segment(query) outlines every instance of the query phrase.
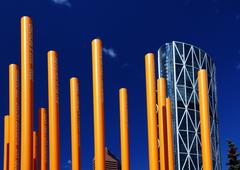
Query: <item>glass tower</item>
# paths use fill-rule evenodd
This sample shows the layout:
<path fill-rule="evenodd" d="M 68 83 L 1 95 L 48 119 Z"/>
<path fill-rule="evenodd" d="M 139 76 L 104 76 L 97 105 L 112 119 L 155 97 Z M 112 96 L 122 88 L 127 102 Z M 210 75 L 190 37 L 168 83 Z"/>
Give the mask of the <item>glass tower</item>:
<path fill-rule="evenodd" d="M 199 99 L 198 94 L 198 81 L 197 74 L 199 69 L 206 69 L 208 73 L 209 104 L 211 131 L 211 140 L 212 152 L 213 170 L 221 170 L 220 150 L 219 141 L 219 131 L 218 129 L 219 125 L 217 111 L 216 75 L 216 67 L 212 60 L 206 52 L 192 45 L 180 42 L 173 41 L 162 46 L 158 51 L 158 76 L 165 77 L 167 82 L 167 96 L 171 97 L 172 105 L 172 110 L 174 143 L 175 165 L 175 170 L 202 170 L 201 140 L 200 135 Z"/>

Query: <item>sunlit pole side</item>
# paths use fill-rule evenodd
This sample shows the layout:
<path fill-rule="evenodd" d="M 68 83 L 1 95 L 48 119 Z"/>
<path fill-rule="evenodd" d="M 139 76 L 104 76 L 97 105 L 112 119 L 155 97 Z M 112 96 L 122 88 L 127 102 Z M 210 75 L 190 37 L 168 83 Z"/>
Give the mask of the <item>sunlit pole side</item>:
<path fill-rule="evenodd" d="M 79 83 L 77 78 L 74 77 L 70 79 L 70 96 L 71 114 L 71 131 L 72 157 L 72 170 L 80 170 L 80 129 L 79 118 L 80 114 L 79 105 Z"/>
<path fill-rule="evenodd" d="M 119 96 L 120 114 L 120 124 L 121 148 L 121 162 L 122 170 L 129 170 L 130 167 L 129 162 L 130 162 L 129 157 L 129 142 L 128 125 L 128 98 L 127 89 L 125 88 L 121 88 L 119 91 Z"/>
<path fill-rule="evenodd" d="M 33 124 L 33 55 L 32 32 L 32 22 L 30 17 L 25 16 L 21 18 L 21 170 L 31 170 L 32 168 L 32 154 L 33 154 L 32 150 L 33 136 L 32 138 Z"/>
<path fill-rule="evenodd" d="M 211 141 L 210 128 L 210 124 L 209 109 L 208 88 L 207 71 L 205 70 L 199 70 L 198 73 L 198 80 L 199 96 L 199 100 L 200 120 L 200 128 L 201 134 L 202 152 L 202 156 L 203 170 L 212 170 L 212 156 Z"/>
<path fill-rule="evenodd" d="M 102 71 L 103 73 L 102 66 L 102 43 L 100 39 L 94 39 L 92 42 L 92 68 L 93 88 L 93 94 L 94 114 L 94 141 L 95 161 L 95 170 L 104 170 L 105 168 L 105 138 L 104 117 L 104 105 L 103 84 L 103 76 Z"/>
<path fill-rule="evenodd" d="M 59 138 L 59 111 L 58 90 L 58 64 L 57 53 L 54 51 L 49 51 L 48 54 L 48 90 L 49 110 L 49 156 L 50 170 L 59 170 L 60 168 L 60 163 Z"/>
<path fill-rule="evenodd" d="M 19 166 L 20 161 L 19 157 L 20 151 L 20 119 L 19 100 L 19 78 L 18 67 L 16 64 L 12 64 L 10 65 L 9 66 L 9 120 L 10 128 L 10 136 L 9 161 L 10 162 L 9 167 L 10 170 L 19 170 L 20 168 L 20 164 Z"/>
<path fill-rule="evenodd" d="M 148 136 L 148 142 L 149 162 L 149 170 L 159 170 L 158 153 L 158 149 L 157 126 L 157 122 L 156 103 L 156 85 L 155 80 L 156 82 L 155 75 L 155 69 L 154 54 L 150 53 L 149 53 L 145 55 L 145 63 L 146 83 L 146 92 L 147 108 Z"/>

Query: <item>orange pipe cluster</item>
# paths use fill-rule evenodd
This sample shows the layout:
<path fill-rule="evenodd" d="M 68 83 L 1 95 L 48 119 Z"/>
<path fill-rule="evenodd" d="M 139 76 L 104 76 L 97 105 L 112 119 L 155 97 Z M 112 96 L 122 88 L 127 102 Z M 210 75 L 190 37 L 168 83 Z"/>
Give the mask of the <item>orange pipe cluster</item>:
<path fill-rule="evenodd" d="M 48 57 L 48 104 L 49 112 L 44 108 L 40 108 L 38 114 L 38 131 L 33 131 L 33 98 L 33 55 L 32 32 L 32 22 L 30 17 L 22 17 L 21 20 L 21 140 L 20 137 L 20 121 L 19 98 L 20 91 L 19 86 L 19 79 L 18 66 L 14 64 L 9 65 L 9 115 L 4 116 L 4 170 L 13 170 L 17 169 L 26 170 L 47 170 L 49 165 L 49 170 L 60 170 L 59 118 L 58 75 L 58 59 L 56 51 L 49 51 L 47 55 Z M 150 53 L 145 55 L 146 91 L 148 138 L 149 164 L 149 170 L 174 170 L 174 153 L 171 100 L 166 94 L 166 79 L 162 77 L 157 80 L 157 96 L 156 93 L 156 86 L 154 54 Z M 102 42 L 99 38 L 92 41 L 92 68 L 93 90 L 94 131 L 94 138 L 95 170 L 105 170 L 105 139 L 104 116 L 103 74 L 102 61 Z M 209 116 L 207 85 L 207 75 L 206 70 L 200 70 L 198 75 L 199 83 L 200 114 L 203 163 L 203 170 L 212 170 Z M 80 119 L 79 96 L 79 83 L 78 78 L 74 77 L 70 79 L 71 128 L 72 156 L 72 170 L 81 170 L 80 157 Z M 120 126 L 122 170 L 130 170 L 130 165 L 129 145 L 128 122 L 128 96 L 126 88 L 120 88 L 119 93 Z M 49 164 L 48 161 L 48 139 L 47 135 L 49 131 Z M 158 147 L 158 139 L 160 142 L 160 147 Z M 158 103 L 158 113 L 156 106 Z"/>

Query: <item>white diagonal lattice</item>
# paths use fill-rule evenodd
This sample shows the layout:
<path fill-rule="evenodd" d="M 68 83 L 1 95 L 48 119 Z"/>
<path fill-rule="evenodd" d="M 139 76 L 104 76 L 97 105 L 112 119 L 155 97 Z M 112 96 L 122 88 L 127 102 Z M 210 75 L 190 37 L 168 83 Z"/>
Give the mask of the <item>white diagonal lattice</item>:
<path fill-rule="evenodd" d="M 208 73 L 208 82 L 209 104 L 211 131 L 212 158 L 213 162 L 213 170 L 221 170 L 221 166 L 219 142 L 218 122 L 217 113 L 217 105 L 216 82 L 216 68 L 210 57 L 205 52 L 194 46 L 187 44 L 178 42 L 168 43 L 168 50 L 171 46 L 172 51 L 166 50 L 164 48 L 159 50 L 159 61 L 162 67 L 165 71 L 165 75 L 167 79 L 168 94 L 173 102 L 173 111 L 174 133 L 175 153 L 177 153 L 175 156 L 175 169 L 182 170 L 190 169 L 191 170 L 202 170 L 201 148 L 199 106 L 197 73 L 199 69 L 206 69 Z"/>

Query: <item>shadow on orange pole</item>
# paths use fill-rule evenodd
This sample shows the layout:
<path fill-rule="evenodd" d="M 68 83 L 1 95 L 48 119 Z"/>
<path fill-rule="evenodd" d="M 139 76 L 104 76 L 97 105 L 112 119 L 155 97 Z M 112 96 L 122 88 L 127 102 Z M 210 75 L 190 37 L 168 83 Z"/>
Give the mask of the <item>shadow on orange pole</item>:
<path fill-rule="evenodd" d="M 39 170 L 47 170 L 48 165 L 47 150 L 47 110 L 44 108 L 40 108 L 38 114 L 38 137 L 39 141 L 38 143 L 39 147 L 38 152 L 38 160 L 39 160 L 38 164 Z"/>
<path fill-rule="evenodd" d="M 49 110 L 49 152 L 50 170 L 59 170 L 60 168 L 60 161 L 59 140 L 59 113 L 58 84 L 58 64 L 57 53 L 54 51 L 49 51 L 48 54 L 48 90 Z"/>
<path fill-rule="evenodd" d="M 199 99 L 200 119 L 200 129 L 201 133 L 202 151 L 202 156 L 203 170 L 212 170 L 212 153 L 211 144 L 210 125 L 209 111 L 208 92 L 208 85 L 207 74 L 207 70 L 199 70 L 198 73 L 198 81 L 199 95 Z"/>
<path fill-rule="evenodd" d="M 9 141 L 10 143 L 9 138 L 9 132 L 10 128 L 9 123 L 9 115 L 5 115 L 4 118 L 4 159 L 3 166 L 3 170 L 9 170 Z"/>
<path fill-rule="evenodd" d="M 105 168 L 105 138 L 104 117 L 104 106 L 103 85 L 103 79 L 102 58 L 102 43 L 100 39 L 94 39 L 92 42 L 92 68 L 93 88 L 93 95 L 94 115 L 94 140 L 95 160 L 95 170 L 104 170 Z"/>
<path fill-rule="evenodd" d="M 20 151 L 20 119 L 19 100 L 19 78 L 18 67 L 16 64 L 12 64 L 10 65 L 9 66 L 9 117 L 10 131 L 10 135 L 9 162 L 10 162 L 9 169 L 12 170 L 16 170 L 20 169 L 20 164 L 19 166 L 20 161 L 19 157 Z"/>
<path fill-rule="evenodd" d="M 70 79 L 70 96 L 71 114 L 71 134 L 72 152 L 72 170 L 80 170 L 80 130 L 79 120 L 80 116 L 79 106 L 79 83 L 77 78 L 74 77 Z"/>
<path fill-rule="evenodd" d="M 130 166 L 129 161 L 129 142 L 128 125 L 128 99 L 127 90 L 126 88 L 122 88 L 119 90 L 119 94 L 120 112 L 120 125 L 121 143 L 121 160 L 122 170 L 129 170 Z"/>
<path fill-rule="evenodd" d="M 158 106 L 159 110 L 158 113 L 159 127 L 160 153 L 160 169 L 163 170 L 168 170 L 168 150 L 167 131 L 167 127 L 166 108 L 166 79 L 162 77 L 157 80 L 158 99 Z"/>
<path fill-rule="evenodd" d="M 32 150 L 33 146 L 32 147 L 33 139 L 32 135 L 33 127 L 33 73 L 33 52 L 32 45 L 33 47 L 32 40 L 32 22 L 30 17 L 25 16 L 21 18 L 21 95 L 21 130 L 21 169 L 24 170 L 31 170 L 32 168 L 32 154 L 33 154 Z"/>
<path fill-rule="evenodd" d="M 33 170 L 37 170 L 37 132 L 35 131 L 33 131 Z"/>
<path fill-rule="evenodd" d="M 157 122 L 156 103 L 156 85 L 155 80 L 156 82 L 155 75 L 155 69 L 154 54 L 150 53 L 149 53 L 145 55 L 145 62 L 146 82 L 146 92 L 147 108 L 148 136 L 148 142 L 149 162 L 149 170 L 159 170 L 158 153 L 158 147 L 157 126 Z"/>
<path fill-rule="evenodd" d="M 168 98 L 166 100 L 166 111 L 167 127 L 167 139 L 168 143 L 167 141 L 168 147 L 168 167 L 169 169 L 167 170 L 174 170 L 174 145 L 173 138 L 172 121 L 172 115 L 171 100 L 172 99 Z"/>

